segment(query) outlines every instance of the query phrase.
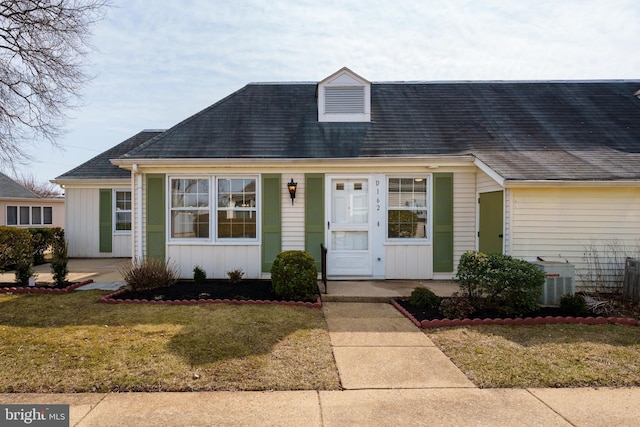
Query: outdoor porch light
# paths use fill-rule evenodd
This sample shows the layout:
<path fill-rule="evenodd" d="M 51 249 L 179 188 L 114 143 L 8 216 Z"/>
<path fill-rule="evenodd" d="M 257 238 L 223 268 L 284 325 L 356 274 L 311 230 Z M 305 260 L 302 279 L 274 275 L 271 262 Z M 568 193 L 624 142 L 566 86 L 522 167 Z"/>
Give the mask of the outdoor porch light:
<path fill-rule="evenodd" d="M 295 194 L 296 196 L 297 183 L 293 181 L 293 178 L 291 178 L 291 180 L 287 185 L 290 196 L 292 201 L 292 205 L 294 204 Z"/>

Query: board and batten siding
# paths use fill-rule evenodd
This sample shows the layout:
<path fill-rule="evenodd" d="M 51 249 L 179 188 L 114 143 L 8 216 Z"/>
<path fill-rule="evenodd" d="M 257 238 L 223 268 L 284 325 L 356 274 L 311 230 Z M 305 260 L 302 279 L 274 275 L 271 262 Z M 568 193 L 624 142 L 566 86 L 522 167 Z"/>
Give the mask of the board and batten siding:
<path fill-rule="evenodd" d="M 100 252 L 99 237 L 99 208 L 100 188 L 80 188 L 66 187 L 65 192 L 66 203 L 65 224 L 65 236 L 69 244 L 68 253 L 71 258 L 106 257 L 131 257 L 131 235 L 113 235 L 112 248 L 111 252 Z"/>
<path fill-rule="evenodd" d="M 240 269 L 245 273 L 243 278 L 252 279 L 261 279 L 261 265 L 259 261 L 261 257 L 261 245 L 184 245 L 168 244 L 166 252 L 167 258 L 177 269 L 180 278 L 193 278 L 193 268 L 198 265 L 205 270 L 207 277 L 218 279 L 227 279 L 229 271 Z"/>
<path fill-rule="evenodd" d="M 640 188 L 571 188 L 509 189 L 508 209 L 510 217 L 509 254 L 515 257 L 532 260 L 538 256 L 544 259 L 555 260 L 566 260 L 576 266 L 576 280 L 579 280 L 579 273 L 586 265 L 583 258 L 586 247 L 594 243 L 602 247 L 615 240 L 629 248 L 636 248 L 639 242 L 640 228 Z"/>

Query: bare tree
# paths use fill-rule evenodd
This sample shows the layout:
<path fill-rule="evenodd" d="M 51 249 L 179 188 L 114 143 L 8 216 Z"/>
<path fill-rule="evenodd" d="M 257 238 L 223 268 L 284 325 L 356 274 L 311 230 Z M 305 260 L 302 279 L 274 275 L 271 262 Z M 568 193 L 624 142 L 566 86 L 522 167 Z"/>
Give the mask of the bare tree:
<path fill-rule="evenodd" d="M 43 198 L 49 198 L 58 197 L 62 195 L 60 188 L 56 185 L 49 182 L 39 182 L 33 174 L 22 174 L 13 178 L 15 182 L 19 184 L 23 187 L 31 191 L 39 196 Z"/>
<path fill-rule="evenodd" d="M 90 48 L 89 40 L 92 25 L 102 18 L 109 0 L 0 0 L 0 166 L 7 165 L 14 167 L 16 163 L 24 163 L 30 158 L 26 146 L 35 144 L 37 139 L 44 139 L 57 146 L 56 138 L 62 134 L 66 110 L 74 107 L 80 98 L 80 89 L 89 77 L 84 69 L 86 56 Z"/>

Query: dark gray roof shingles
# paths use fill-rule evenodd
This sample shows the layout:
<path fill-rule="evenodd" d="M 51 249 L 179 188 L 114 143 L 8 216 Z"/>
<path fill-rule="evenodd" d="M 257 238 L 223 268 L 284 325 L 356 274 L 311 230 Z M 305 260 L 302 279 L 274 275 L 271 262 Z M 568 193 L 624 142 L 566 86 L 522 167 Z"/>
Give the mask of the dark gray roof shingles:
<path fill-rule="evenodd" d="M 0 173 L 0 198 L 21 198 L 38 199 L 41 197 L 19 184 L 5 174 Z"/>
<path fill-rule="evenodd" d="M 162 134 L 163 130 L 155 130 L 151 131 L 142 131 L 130 138 L 124 141 L 73 169 L 57 177 L 56 179 L 126 179 L 131 177 L 130 171 L 118 167 L 111 164 L 110 159 L 118 158 L 133 149 L 139 146 L 146 141 L 158 135 Z"/>
<path fill-rule="evenodd" d="M 130 159 L 179 158 L 234 158 L 238 159 L 295 158 L 331 159 L 336 158 L 417 156 L 424 155 L 474 155 L 506 179 L 521 180 L 595 180 L 640 179 L 640 101 L 632 96 L 640 87 L 640 81 L 604 81 L 600 82 L 462 82 L 440 83 L 373 83 L 371 90 L 371 123 L 334 123 L 318 122 L 316 85 L 312 83 L 250 84 L 164 132 L 119 155 Z M 114 152 L 99 156 L 103 159 L 116 157 Z"/>

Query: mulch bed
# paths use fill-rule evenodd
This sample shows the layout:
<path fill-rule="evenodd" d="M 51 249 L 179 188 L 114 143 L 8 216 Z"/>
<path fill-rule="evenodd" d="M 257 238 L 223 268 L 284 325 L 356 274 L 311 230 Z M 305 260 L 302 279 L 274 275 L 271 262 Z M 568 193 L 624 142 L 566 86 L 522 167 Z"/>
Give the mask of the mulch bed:
<path fill-rule="evenodd" d="M 5 282 L 0 282 L 0 293 L 6 293 L 23 294 L 27 293 L 40 294 L 46 294 L 67 293 L 73 291 L 79 287 L 93 282 L 93 279 L 80 282 L 67 282 L 63 285 L 59 285 L 52 283 L 40 282 L 36 282 L 36 285 L 32 287 L 28 286 L 19 286 L 14 282 L 9 283 Z"/>
<path fill-rule="evenodd" d="M 557 307 L 542 307 L 538 310 L 529 314 L 525 317 L 511 317 L 505 316 L 495 310 L 480 310 L 465 319 L 446 319 L 435 309 L 422 310 L 413 306 L 405 299 L 392 300 L 394 306 L 417 326 L 425 329 L 430 328 L 471 325 L 525 325 L 548 324 L 570 324 L 574 323 L 589 324 L 619 324 L 635 326 L 639 324 L 638 319 L 625 317 L 613 317 L 593 316 L 579 317 L 567 316 Z"/>
<path fill-rule="evenodd" d="M 321 304 L 320 297 L 305 301 L 285 301 L 274 294 L 271 289 L 271 280 L 258 280 L 244 279 L 234 285 L 227 280 L 207 280 L 201 284 L 186 280 L 180 281 L 171 286 L 141 291 L 132 291 L 125 288 L 100 298 L 100 302 L 109 303 L 134 303 L 157 304 L 182 304 L 215 303 L 258 304 L 272 303 L 272 304 L 295 305 L 320 308 Z"/>

